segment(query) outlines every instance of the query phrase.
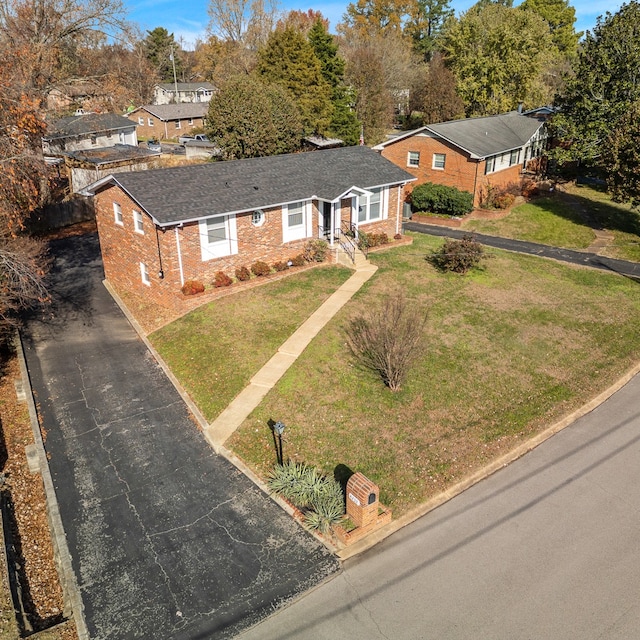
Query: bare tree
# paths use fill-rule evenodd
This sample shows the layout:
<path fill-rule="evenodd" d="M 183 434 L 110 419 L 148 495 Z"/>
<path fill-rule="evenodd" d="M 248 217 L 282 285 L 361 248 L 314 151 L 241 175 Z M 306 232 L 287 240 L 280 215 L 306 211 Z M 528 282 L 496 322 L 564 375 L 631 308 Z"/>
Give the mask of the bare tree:
<path fill-rule="evenodd" d="M 210 0 L 208 10 L 210 18 L 209 29 L 210 33 L 224 40 L 255 46 L 266 40 L 275 23 L 277 12 L 277 0 Z"/>
<path fill-rule="evenodd" d="M 415 305 L 410 304 L 402 294 L 386 297 L 383 303 L 352 319 L 346 330 L 347 343 L 353 354 L 361 364 L 379 374 L 386 385 L 393 391 L 399 391 L 411 366 L 419 354 L 427 319 L 427 315 Z"/>

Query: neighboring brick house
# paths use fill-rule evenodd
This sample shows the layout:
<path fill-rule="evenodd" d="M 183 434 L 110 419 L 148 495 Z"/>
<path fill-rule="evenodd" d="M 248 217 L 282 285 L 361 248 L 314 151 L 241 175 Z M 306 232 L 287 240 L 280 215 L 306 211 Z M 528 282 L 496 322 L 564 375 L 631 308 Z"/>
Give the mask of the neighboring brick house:
<path fill-rule="evenodd" d="M 216 89 L 215 85 L 209 82 L 204 82 L 200 83 L 167 83 L 159 84 L 154 87 L 154 104 L 159 105 L 176 103 L 205 103 L 210 101 Z"/>
<path fill-rule="evenodd" d="M 368 232 L 384 232 L 391 237 L 401 231 L 403 188 L 413 177 L 367 147 L 347 147 L 320 151 L 186 166 L 110 176 L 89 186 L 84 195 L 94 195 L 98 228 L 106 278 L 118 287 L 141 294 L 167 307 L 175 307 L 182 285 L 190 279 L 210 284 L 219 270 L 234 278 L 236 268 L 261 260 L 271 265 L 278 261 L 287 261 L 298 255 L 309 240 L 325 237 L 336 254 L 342 230 L 359 229 Z"/>
<path fill-rule="evenodd" d="M 412 187 L 430 181 L 473 193 L 475 206 L 479 206 L 491 188 L 501 190 L 521 185 L 523 171 L 532 160 L 539 158 L 545 149 L 547 134 L 543 116 L 533 112 L 529 115 L 513 112 L 506 114 L 452 121 L 424 126 L 418 129 L 400 134 L 374 147 L 383 156 L 409 172 L 418 179 Z"/>
<path fill-rule="evenodd" d="M 136 125 L 126 118 L 115 114 L 86 113 L 81 115 L 66 117 L 55 122 L 43 138 L 43 151 L 45 156 L 63 156 L 65 152 L 110 147 L 120 144 L 137 146 L 138 142 L 136 130 Z"/>
<path fill-rule="evenodd" d="M 181 135 L 188 134 L 194 129 L 203 127 L 209 107 L 208 103 L 196 103 L 149 105 L 140 107 L 130 112 L 127 116 L 131 121 L 137 124 L 139 136 L 143 138 L 154 138 L 160 140 L 178 139 Z"/>

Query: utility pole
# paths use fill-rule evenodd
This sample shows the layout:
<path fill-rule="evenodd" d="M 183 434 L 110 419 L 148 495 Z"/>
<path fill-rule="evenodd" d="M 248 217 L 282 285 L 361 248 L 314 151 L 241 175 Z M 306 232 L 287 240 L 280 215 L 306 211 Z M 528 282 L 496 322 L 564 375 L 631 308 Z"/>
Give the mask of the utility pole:
<path fill-rule="evenodd" d="M 175 96 L 176 103 L 180 102 L 179 101 L 179 95 L 178 90 L 176 73 L 175 60 L 173 45 L 171 45 L 170 59 L 172 62 L 174 80 Z"/>

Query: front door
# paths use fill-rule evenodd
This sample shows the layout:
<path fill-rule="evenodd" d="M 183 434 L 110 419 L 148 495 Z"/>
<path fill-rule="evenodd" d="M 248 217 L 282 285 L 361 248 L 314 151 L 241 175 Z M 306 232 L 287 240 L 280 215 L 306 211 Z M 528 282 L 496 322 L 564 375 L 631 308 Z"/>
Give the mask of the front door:
<path fill-rule="evenodd" d="M 329 237 L 331 232 L 332 204 L 328 202 L 322 202 L 322 212 L 320 224 L 320 233 L 322 237 L 327 238 Z"/>

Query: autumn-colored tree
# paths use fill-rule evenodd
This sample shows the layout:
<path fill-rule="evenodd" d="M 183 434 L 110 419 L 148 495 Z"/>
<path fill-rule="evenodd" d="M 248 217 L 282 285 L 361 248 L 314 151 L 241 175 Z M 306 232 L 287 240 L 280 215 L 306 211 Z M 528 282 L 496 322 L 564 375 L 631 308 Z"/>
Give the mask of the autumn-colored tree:
<path fill-rule="evenodd" d="M 552 40 L 548 23 L 540 16 L 532 12 L 495 3 L 488 2 L 473 7 L 456 20 L 449 20 L 443 33 L 441 48 L 447 65 L 456 76 L 458 93 L 464 101 L 467 116 L 491 115 L 515 109 L 521 103 L 530 108 L 548 103 L 552 97 L 550 87 L 545 82 L 545 74 L 559 54 Z"/>
<path fill-rule="evenodd" d="M 331 87 L 323 76 L 321 64 L 312 46 L 302 33 L 291 28 L 273 31 L 263 48 L 259 51 L 257 71 L 267 82 L 279 84 L 287 89 L 294 98 L 299 108 L 305 133 L 310 134 L 314 133 L 325 134 L 330 126 L 333 109 L 331 101 Z"/>
<path fill-rule="evenodd" d="M 276 29 L 282 29 L 291 28 L 304 34 L 308 35 L 311 30 L 318 21 L 320 21 L 326 32 L 329 28 L 329 21 L 323 16 L 321 12 L 309 8 L 307 11 L 295 10 L 291 10 L 283 18 L 279 19 L 276 25 Z"/>
<path fill-rule="evenodd" d="M 264 156 L 290 152 L 299 149 L 303 133 L 299 112 L 297 106 L 286 89 L 276 84 L 268 85 L 255 75 L 240 75 L 226 83 L 212 98 L 208 113 L 206 130 L 209 138 L 220 147 L 225 159 L 234 159 Z"/>
<path fill-rule="evenodd" d="M 464 104 L 457 92 L 455 77 L 445 65 L 440 53 L 435 53 L 429 63 L 422 86 L 415 91 L 415 96 L 412 103 L 413 109 L 421 113 L 423 124 L 430 124 L 447 121 L 464 117 Z"/>
<path fill-rule="evenodd" d="M 0 49 L 10 52 L 18 68 L 19 86 L 30 94 L 37 91 L 41 97 L 56 83 L 72 75 L 77 59 L 77 48 L 90 42 L 104 41 L 105 33 L 116 34 L 127 28 L 123 6 L 120 0 L 0 0 Z"/>
<path fill-rule="evenodd" d="M 343 22 L 337 26 L 338 32 L 346 37 L 353 38 L 364 38 L 377 35 L 381 33 L 392 32 L 401 33 L 406 20 L 413 10 L 414 0 L 357 0 L 348 4 L 346 12 L 343 16 Z"/>
<path fill-rule="evenodd" d="M 574 58 L 577 53 L 578 43 L 584 33 L 575 31 L 574 25 L 576 21 L 575 8 L 569 4 L 569 0 L 523 0 L 519 8 L 538 13 L 549 25 L 553 41 L 561 54 Z"/>

